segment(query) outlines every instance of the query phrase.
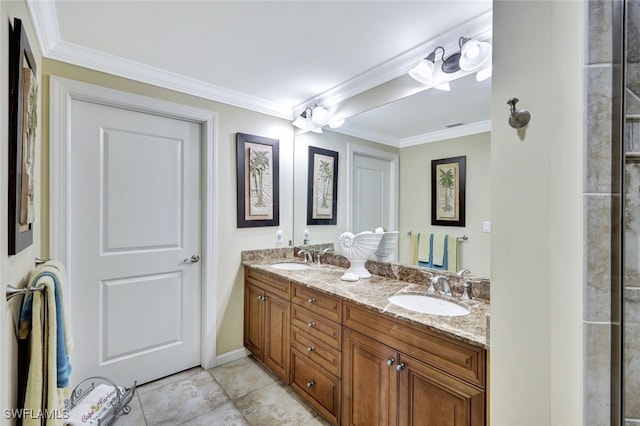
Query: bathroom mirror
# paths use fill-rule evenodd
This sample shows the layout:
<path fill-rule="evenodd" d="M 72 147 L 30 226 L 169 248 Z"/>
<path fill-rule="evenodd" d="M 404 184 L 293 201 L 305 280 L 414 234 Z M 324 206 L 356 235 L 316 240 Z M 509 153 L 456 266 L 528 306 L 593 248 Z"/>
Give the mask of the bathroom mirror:
<path fill-rule="evenodd" d="M 335 130 L 323 129 L 323 134 L 307 133 L 296 135 L 294 146 L 294 230 L 293 241 L 295 245 L 334 243 L 343 231 L 359 232 L 353 218 L 361 201 L 369 204 L 364 210 L 380 220 L 385 228 L 400 231 L 398 249 L 398 263 L 411 264 L 411 238 L 409 233 L 428 232 L 446 233 L 453 237 L 468 237 L 459 243 L 460 264 L 477 276 L 489 277 L 490 269 L 490 185 L 489 175 L 490 147 L 490 110 L 491 78 L 478 83 L 474 73 L 451 82 L 451 92 L 430 89 L 366 111 L 350 118 L 343 127 Z M 432 226 L 430 218 L 431 200 L 430 178 L 431 160 L 466 155 L 467 170 L 466 227 L 452 227 Z M 307 225 L 308 159 L 309 145 L 338 153 L 337 220 L 335 225 Z M 350 176 L 358 154 L 390 161 L 395 158 L 392 183 L 391 198 L 383 200 L 356 190 Z M 386 207 L 374 208 L 370 205 L 381 205 Z M 461 122 L 466 125 L 454 126 Z M 373 204 L 369 198 L 375 198 Z"/>

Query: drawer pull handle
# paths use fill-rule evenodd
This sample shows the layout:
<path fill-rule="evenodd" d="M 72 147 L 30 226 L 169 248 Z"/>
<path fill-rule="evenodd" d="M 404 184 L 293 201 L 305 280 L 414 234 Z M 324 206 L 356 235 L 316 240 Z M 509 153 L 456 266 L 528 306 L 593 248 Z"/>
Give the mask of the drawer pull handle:
<path fill-rule="evenodd" d="M 312 297 L 308 299 L 308 303 L 313 303 L 317 300 L 316 299 Z"/>
<path fill-rule="evenodd" d="M 267 297 L 263 295 L 256 296 L 258 297 L 258 300 L 263 301 L 267 300 Z"/>
<path fill-rule="evenodd" d="M 395 361 L 395 359 L 391 358 L 387 360 L 387 365 L 390 366 L 394 365 Z"/>
<path fill-rule="evenodd" d="M 308 352 L 311 352 L 315 350 L 316 349 L 312 346 L 309 346 L 307 349 Z"/>
<path fill-rule="evenodd" d="M 307 387 L 310 388 L 315 384 L 313 380 L 312 380 L 307 383 Z"/>
<path fill-rule="evenodd" d="M 396 370 L 399 372 L 403 370 L 405 368 L 405 364 L 403 363 L 401 363 L 396 366 Z"/>
<path fill-rule="evenodd" d="M 315 327 L 315 322 L 311 321 L 313 322 L 309 322 L 308 325 L 308 327 L 312 328 Z"/>

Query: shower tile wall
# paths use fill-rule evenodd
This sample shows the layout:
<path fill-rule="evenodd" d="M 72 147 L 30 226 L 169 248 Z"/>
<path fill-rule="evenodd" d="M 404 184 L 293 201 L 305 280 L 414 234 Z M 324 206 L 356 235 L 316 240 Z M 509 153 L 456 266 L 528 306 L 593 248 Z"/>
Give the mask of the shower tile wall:
<path fill-rule="evenodd" d="M 623 323 L 624 339 L 624 417 L 627 425 L 640 425 L 640 257 L 640 93 L 640 2 L 627 0 L 627 50 L 625 124 L 625 151 L 627 155 L 624 178 L 625 183 L 624 238 L 624 319 Z"/>
<path fill-rule="evenodd" d="M 586 36 L 584 77 L 585 81 L 585 126 L 584 131 L 585 145 L 583 197 L 584 215 L 584 261 L 585 267 L 583 327 L 584 347 L 584 382 L 583 425 L 588 426 L 610 425 L 611 419 L 611 261 L 611 213 L 612 187 L 611 183 L 612 101 L 612 1 L 605 0 L 586 1 Z"/>

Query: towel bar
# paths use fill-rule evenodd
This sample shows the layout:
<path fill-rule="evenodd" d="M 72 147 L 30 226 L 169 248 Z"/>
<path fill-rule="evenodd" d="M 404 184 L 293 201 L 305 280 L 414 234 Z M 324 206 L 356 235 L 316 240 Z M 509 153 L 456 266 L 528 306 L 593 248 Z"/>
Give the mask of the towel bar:
<path fill-rule="evenodd" d="M 466 241 L 470 238 L 468 236 L 464 235 L 460 237 L 456 237 L 458 241 L 459 240 Z M 407 234 L 407 236 L 412 236 L 412 231 L 408 231 Z"/>
<path fill-rule="evenodd" d="M 45 290 L 45 286 L 18 288 L 11 285 L 7 285 L 6 292 L 6 301 L 10 300 L 14 297 L 23 294 L 27 294 L 31 292 L 37 292 Z"/>

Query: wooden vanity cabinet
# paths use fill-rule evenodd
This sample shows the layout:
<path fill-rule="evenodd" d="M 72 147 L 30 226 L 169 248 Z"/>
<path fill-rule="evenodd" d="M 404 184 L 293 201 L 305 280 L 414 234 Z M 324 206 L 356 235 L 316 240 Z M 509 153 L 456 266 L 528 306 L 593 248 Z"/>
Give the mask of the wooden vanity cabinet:
<path fill-rule="evenodd" d="M 244 312 L 244 346 L 259 360 L 267 367 L 288 383 L 290 370 L 290 304 L 289 299 L 290 285 L 288 281 L 246 268 L 245 273 Z"/>
<path fill-rule="evenodd" d="M 485 349 L 451 338 L 419 325 L 383 314 L 377 311 L 252 268 L 245 268 L 244 345 L 254 356 L 285 381 L 327 420 L 334 425 L 415 425 L 486 426 L 487 354 Z"/>
<path fill-rule="evenodd" d="M 340 424 L 341 405 L 342 347 L 342 328 L 341 324 L 342 304 L 341 299 L 293 283 L 291 290 L 291 387 L 326 419 L 335 425 Z"/>
<path fill-rule="evenodd" d="M 343 425 L 375 424 L 382 425 L 431 425 L 476 426 L 485 425 L 485 353 L 483 349 L 439 335 L 345 301 L 343 319 L 344 330 L 343 363 Z"/>

